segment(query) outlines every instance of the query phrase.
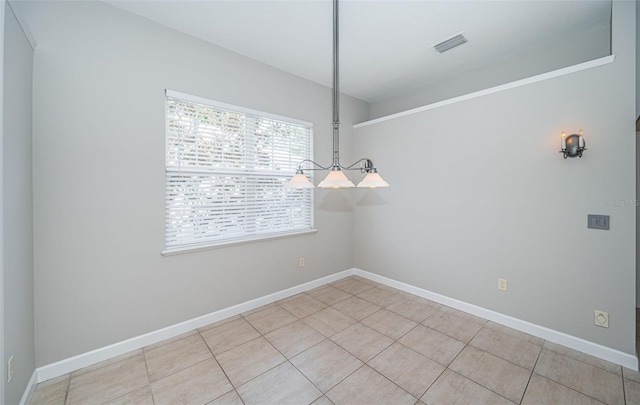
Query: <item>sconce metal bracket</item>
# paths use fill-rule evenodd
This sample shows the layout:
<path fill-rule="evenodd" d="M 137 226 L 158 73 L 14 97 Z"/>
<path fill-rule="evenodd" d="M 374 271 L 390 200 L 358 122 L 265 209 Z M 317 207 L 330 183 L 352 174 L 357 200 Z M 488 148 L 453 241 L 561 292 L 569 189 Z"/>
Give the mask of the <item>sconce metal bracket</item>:
<path fill-rule="evenodd" d="M 564 158 L 567 159 L 567 157 L 573 158 L 578 157 L 582 158 L 583 151 L 587 150 L 586 145 L 583 139 L 583 145 L 585 146 L 580 146 L 580 135 L 576 134 L 571 134 L 566 139 L 566 148 L 558 152 L 562 153 Z"/>

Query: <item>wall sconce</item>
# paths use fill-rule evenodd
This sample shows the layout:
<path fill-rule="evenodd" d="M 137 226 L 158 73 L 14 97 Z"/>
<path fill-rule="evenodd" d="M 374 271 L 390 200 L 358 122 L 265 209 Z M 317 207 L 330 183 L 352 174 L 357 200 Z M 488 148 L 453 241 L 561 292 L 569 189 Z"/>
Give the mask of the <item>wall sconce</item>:
<path fill-rule="evenodd" d="M 578 134 L 574 134 L 567 136 L 565 132 L 562 132 L 561 137 L 561 149 L 559 152 L 563 154 L 564 158 L 567 159 L 567 157 L 575 158 L 576 156 L 581 158 L 584 150 L 586 150 L 585 143 L 582 130 L 580 130 Z"/>

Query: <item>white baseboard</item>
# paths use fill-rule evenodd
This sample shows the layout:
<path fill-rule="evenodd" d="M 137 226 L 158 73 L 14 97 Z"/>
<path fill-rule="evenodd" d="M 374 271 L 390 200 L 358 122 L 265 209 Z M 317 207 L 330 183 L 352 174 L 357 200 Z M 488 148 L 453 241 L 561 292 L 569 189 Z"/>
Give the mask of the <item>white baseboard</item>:
<path fill-rule="evenodd" d="M 38 382 L 45 381 L 109 359 L 179 335 L 227 318 L 246 312 L 259 307 L 347 277 L 354 274 L 354 269 L 349 269 L 271 294 L 189 320 L 158 330 L 82 354 L 47 365 L 41 367 L 37 369 Z"/>
<path fill-rule="evenodd" d="M 20 402 L 19 405 L 25 405 L 30 404 L 32 397 L 38 383 L 38 370 L 36 369 L 33 373 L 26 387 Z"/>
<path fill-rule="evenodd" d="M 591 355 L 623 366 L 634 370 L 638 370 L 638 360 L 635 356 L 525 321 L 401 282 L 359 269 L 354 268 L 321 278 L 205 315 L 136 337 L 50 364 L 36 369 L 20 404 L 27 403 L 37 383 L 51 379 L 173 337 L 207 325 L 251 310 L 259 307 L 341 279 L 353 274 L 454 308 L 489 320 L 494 322 Z"/>
<path fill-rule="evenodd" d="M 359 269 L 353 269 L 355 275 L 395 288 L 477 316 L 491 321 L 529 334 L 585 353 L 634 370 L 638 370 L 638 357 L 595 343 L 551 329 L 525 321 L 471 304 L 404 283 L 382 276 Z"/>

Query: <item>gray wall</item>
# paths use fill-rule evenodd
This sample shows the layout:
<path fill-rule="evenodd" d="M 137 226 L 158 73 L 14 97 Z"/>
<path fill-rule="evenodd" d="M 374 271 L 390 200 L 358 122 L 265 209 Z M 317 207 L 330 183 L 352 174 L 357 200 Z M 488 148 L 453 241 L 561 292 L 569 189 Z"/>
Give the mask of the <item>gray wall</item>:
<path fill-rule="evenodd" d="M 365 238 L 354 238 L 354 265 L 356 267 L 635 355 L 635 206 L 609 206 L 608 199 L 632 202 L 635 198 L 635 2 L 615 2 L 613 21 L 613 51 L 616 56 L 612 64 L 356 129 L 354 133 L 354 154 L 374 156 L 377 167 L 392 187 L 383 191 L 374 190 L 355 199 L 354 229 Z M 583 128 L 588 148 L 583 159 L 564 160 L 558 152 L 561 130 L 574 133 Z M 586 230 L 588 213 L 611 215 L 611 231 Z M 606 329 L 593 326 L 594 309 L 610 312 L 610 327 Z M 497 278 L 508 279 L 509 292 L 497 291 Z"/>
<path fill-rule="evenodd" d="M 4 267 L 4 328 L 5 348 L 4 357 L 6 361 L 14 355 L 14 380 L 7 384 L 5 379 L 5 404 L 18 404 L 35 367 L 34 342 L 33 244 L 32 201 L 32 129 L 31 124 L 32 102 L 32 80 L 33 52 L 10 7 L 6 6 L 5 11 L 4 66 L 4 111 L 3 168 Z"/>
<path fill-rule="evenodd" d="M 610 54 L 610 24 L 607 24 L 560 38 L 554 38 L 518 53 L 482 66 L 470 66 L 468 71 L 460 74 L 453 75 L 443 80 L 433 83 L 428 83 L 412 91 L 378 101 L 371 104 L 371 118 L 376 118 L 496 86 L 539 74 L 595 59 Z"/>
<path fill-rule="evenodd" d="M 164 240 L 164 89 L 170 89 L 241 106 L 314 122 L 316 159 L 328 163 L 331 156 L 331 90 L 98 2 L 23 2 L 23 11 L 38 44 L 34 57 L 34 149 L 35 311 L 36 364 L 43 365 L 353 267 L 351 193 L 315 190 L 315 212 L 316 234 L 234 246 L 168 257 L 161 256 Z M 348 97 L 342 101 L 343 156 L 351 157 L 351 125 L 369 117 L 368 104 Z M 298 257 L 305 257 L 305 268 L 298 268 Z"/>

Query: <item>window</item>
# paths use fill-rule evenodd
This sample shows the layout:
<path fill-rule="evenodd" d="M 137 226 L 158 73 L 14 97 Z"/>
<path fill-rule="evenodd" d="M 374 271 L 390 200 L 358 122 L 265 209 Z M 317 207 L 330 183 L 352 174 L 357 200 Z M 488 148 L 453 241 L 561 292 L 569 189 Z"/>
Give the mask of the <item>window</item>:
<path fill-rule="evenodd" d="M 311 191 L 286 189 L 281 186 L 295 173 L 299 161 L 312 158 L 312 125 L 309 123 L 224 104 L 166 90 L 166 201 L 165 254 L 220 245 L 308 232 L 313 231 L 313 201 Z"/>

